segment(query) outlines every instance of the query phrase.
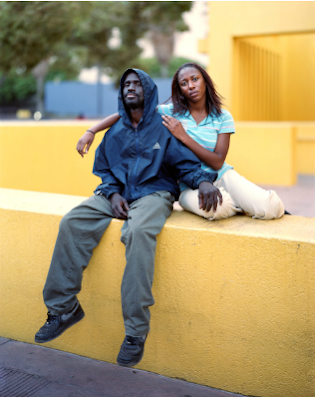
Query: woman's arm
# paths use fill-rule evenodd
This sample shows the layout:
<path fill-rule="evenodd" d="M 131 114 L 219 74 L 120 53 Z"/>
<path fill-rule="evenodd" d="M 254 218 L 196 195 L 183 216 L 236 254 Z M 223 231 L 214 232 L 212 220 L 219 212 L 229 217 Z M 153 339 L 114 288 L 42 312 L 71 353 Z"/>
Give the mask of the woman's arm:
<path fill-rule="evenodd" d="M 163 125 L 167 127 L 174 137 L 175 137 L 179 140 L 186 146 L 202 161 L 209 166 L 214 170 L 219 170 L 222 166 L 225 160 L 226 156 L 228 152 L 230 139 L 230 133 L 219 134 L 214 152 L 212 152 L 204 148 L 195 141 L 187 134 L 179 121 L 173 117 L 162 115 L 163 121 L 162 120 Z"/>
<path fill-rule="evenodd" d="M 79 153 L 83 158 L 85 153 L 86 154 L 87 154 L 89 149 L 92 144 L 94 140 L 95 134 L 98 132 L 111 127 L 112 125 L 118 121 L 120 117 L 118 113 L 109 116 L 104 119 L 100 122 L 96 124 L 92 127 L 88 129 L 78 142 L 76 148 Z"/>

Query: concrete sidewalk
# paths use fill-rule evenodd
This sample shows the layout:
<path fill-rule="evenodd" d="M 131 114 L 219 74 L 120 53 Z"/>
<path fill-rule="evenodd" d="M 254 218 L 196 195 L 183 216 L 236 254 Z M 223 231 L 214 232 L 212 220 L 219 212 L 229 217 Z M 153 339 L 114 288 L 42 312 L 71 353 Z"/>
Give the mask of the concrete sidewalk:
<path fill-rule="evenodd" d="M 224 397 L 241 396 L 239 395 L 175 379 L 165 377 L 152 373 L 131 368 L 126 368 L 76 355 L 39 346 L 20 342 L 0 337 L 0 397 L 98 397 Z"/>

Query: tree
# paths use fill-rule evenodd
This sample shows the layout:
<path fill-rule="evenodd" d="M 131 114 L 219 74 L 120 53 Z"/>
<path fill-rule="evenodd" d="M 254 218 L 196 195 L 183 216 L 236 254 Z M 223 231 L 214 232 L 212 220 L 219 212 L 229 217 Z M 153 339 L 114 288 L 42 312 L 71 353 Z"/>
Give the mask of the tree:
<path fill-rule="evenodd" d="M 52 56 L 56 56 L 61 43 L 71 32 L 77 15 L 80 8 L 75 2 L 0 2 L 0 51 L 1 55 L 0 64 L 0 69 L 2 73 L 2 84 L 9 73 L 16 70 L 26 74 L 32 71 L 37 81 L 37 109 L 43 109 L 43 81 L 48 70 L 49 65 Z"/>
<path fill-rule="evenodd" d="M 68 18 L 75 9 L 75 2 L 68 3 L 64 2 L 41 2 L 0 2 L 0 50 L 1 54 L 0 65 L 1 70 L 4 74 L 8 72 L 13 68 L 21 68 L 27 70 L 31 70 L 43 60 L 47 59 L 55 53 L 55 48 L 63 39 L 69 35 L 72 29 L 72 18 Z"/>
<path fill-rule="evenodd" d="M 117 76 L 125 66 L 127 59 L 130 63 L 139 56 L 141 50 L 135 42 L 144 32 L 140 25 L 134 23 L 138 13 L 144 6 L 146 2 L 0 2 L 0 50 L 1 54 L 0 67 L 3 82 L 9 73 L 18 69 L 20 74 L 32 72 L 37 81 L 37 108 L 41 110 L 43 106 L 43 81 L 53 63 L 63 63 L 64 66 L 72 64 L 67 54 L 71 53 L 73 59 L 82 67 L 98 66 L 100 70 L 105 67 L 112 75 Z M 122 42 L 120 48 L 112 49 L 109 45 L 109 41 L 112 36 L 113 28 L 118 26 L 121 32 Z"/>
<path fill-rule="evenodd" d="M 36 80 L 32 75 L 23 73 L 24 74 L 19 74 L 11 70 L 7 75 L 6 79 L 4 79 L 1 87 L 0 94 L 0 105 L 5 104 L 11 102 L 18 101 L 22 101 L 29 97 L 34 95 L 36 92 Z"/>
<path fill-rule="evenodd" d="M 140 20 L 140 22 L 135 23 L 143 8 L 146 2 L 89 2 L 89 5 L 84 16 L 79 24 L 75 27 L 69 40 L 69 45 L 79 47 L 84 50 L 83 63 L 85 67 L 97 66 L 98 70 L 98 109 L 100 114 L 102 107 L 102 87 L 100 83 L 101 72 L 111 75 L 118 86 L 118 79 L 127 67 L 137 67 L 137 60 L 142 50 L 137 43 L 137 39 L 143 36 L 145 32 Z M 110 42 L 113 36 L 114 29 L 118 29 L 120 37 L 119 42 L 116 46 L 112 46 Z"/>
<path fill-rule="evenodd" d="M 38 108 L 42 108 L 43 95 L 42 90 L 45 77 L 54 64 L 63 64 L 66 69 L 71 66 L 73 70 L 83 67 L 98 66 L 100 73 L 103 69 L 117 81 L 127 67 L 140 67 L 139 57 L 142 51 L 136 41 L 150 31 L 152 40 L 155 46 L 158 58 L 162 66 L 162 74 L 166 74 L 169 61 L 173 51 L 174 31 L 187 29 L 180 15 L 191 8 L 191 2 L 156 2 L 138 1 L 67 2 L 61 1 L 43 2 L 11 2 L 0 2 L 0 71 L 2 75 L 2 80 L 12 71 L 22 73 L 28 73 L 32 71 L 37 80 L 37 88 Z M 120 41 L 117 46 L 110 45 L 114 29 L 119 32 Z M 167 50 L 160 48 L 167 42 Z"/>
<path fill-rule="evenodd" d="M 161 77 L 167 77 L 169 63 L 173 55 L 175 39 L 175 32 L 188 30 L 188 27 L 185 23 L 182 17 L 182 14 L 190 10 L 193 2 L 172 1 L 162 2 L 153 1 L 148 3 L 145 13 L 146 22 L 148 27 L 148 36 L 154 46 L 155 54 L 161 65 Z"/>

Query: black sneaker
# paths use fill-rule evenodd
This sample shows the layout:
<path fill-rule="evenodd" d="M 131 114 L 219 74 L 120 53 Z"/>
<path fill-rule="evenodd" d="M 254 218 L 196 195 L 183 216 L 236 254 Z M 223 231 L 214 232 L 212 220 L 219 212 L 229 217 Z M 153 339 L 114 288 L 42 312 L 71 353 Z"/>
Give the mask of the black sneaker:
<path fill-rule="evenodd" d="M 83 318 L 85 314 L 83 310 L 78 302 L 72 310 L 68 313 L 60 315 L 51 315 L 49 311 L 47 321 L 40 329 L 35 336 L 35 343 L 43 343 L 48 342 L 56 338 L 60 335 L 67 329 L 78 322 Z"/>
<path fill-rule="evenodd" d="M 131 367 L 139 363 L 143 357 L 145 340 L 146 340 L 146 336 L 142 337 L 134 337 L 127 334 L 121 346 L 121 348 L 117 358 L 117 362 L 120 366 Z"/>

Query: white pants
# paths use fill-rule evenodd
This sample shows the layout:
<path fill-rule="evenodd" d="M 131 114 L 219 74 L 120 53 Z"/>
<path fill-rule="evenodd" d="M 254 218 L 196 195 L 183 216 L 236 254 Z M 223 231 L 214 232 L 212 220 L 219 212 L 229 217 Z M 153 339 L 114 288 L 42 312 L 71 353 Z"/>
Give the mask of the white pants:
<path fill-rule="evenodd" d="M 235 170 L 231 169 L 226 172 L 219 180 L 214 182 L 214 185 L 219 188 L 223 198 L 222 206 L 219 202 L 215 213 L 212 208 L 207 212 L 199 207 L 199 200 L 198 196 L 199 190 L 186 189 L 180 194 L 179 201 L 180 205 L 186 210 L 201 216 L 210 220 L 217 220 L 231 217 L 239 213 L 243 213 L 253 218 L 270 220 L 280 218 L 284 213 L 284 206 L 281 200 L 274 190 L 267 191 L 259 187 L 237 173 Z"/>

